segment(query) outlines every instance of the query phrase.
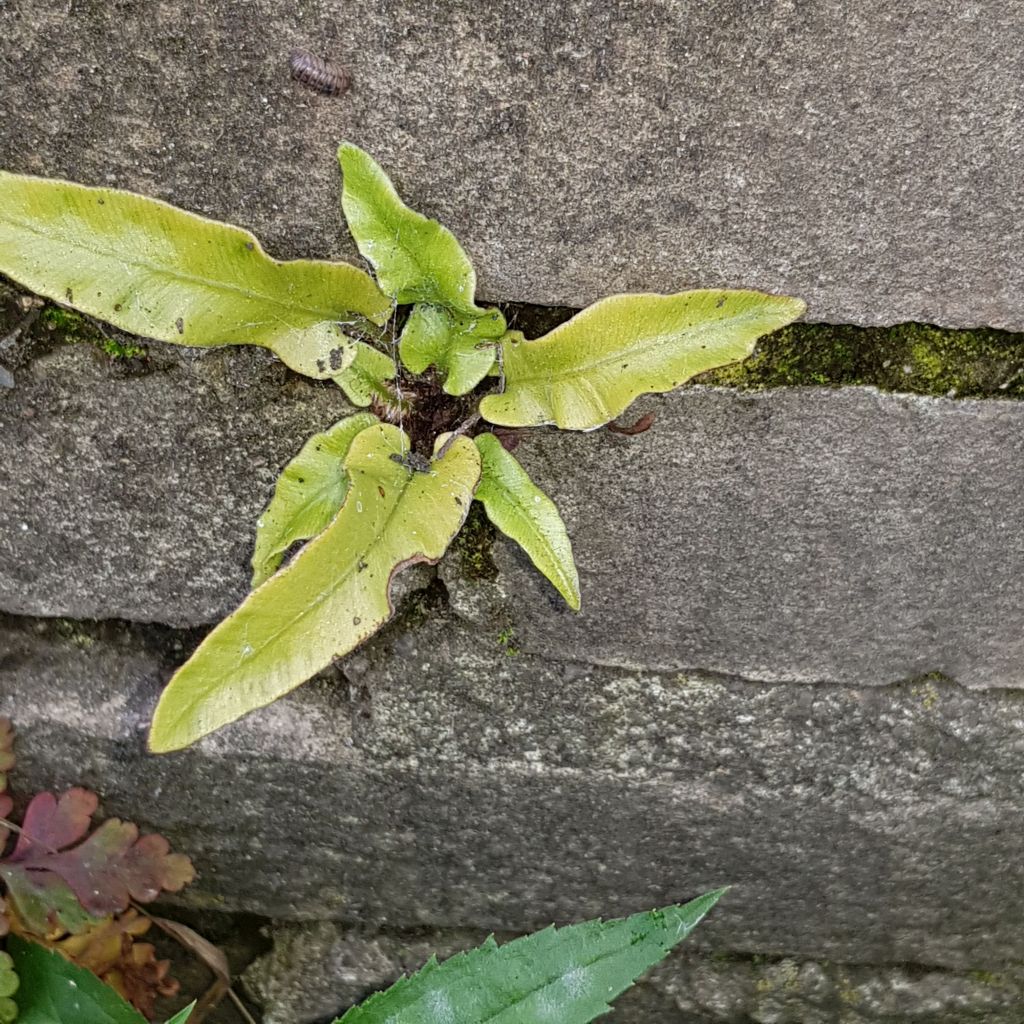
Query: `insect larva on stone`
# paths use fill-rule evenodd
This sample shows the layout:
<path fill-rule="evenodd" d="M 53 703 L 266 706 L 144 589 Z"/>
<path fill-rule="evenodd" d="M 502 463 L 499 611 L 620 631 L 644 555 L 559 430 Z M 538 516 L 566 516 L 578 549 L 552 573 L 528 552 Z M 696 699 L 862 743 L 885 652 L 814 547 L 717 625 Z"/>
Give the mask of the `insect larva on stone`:
<path fill-rule="evenodd" d="M 326 61 L 306 51 L 299 50 L 292 54 L 290 60 L 291 76 L 305 86 L 323 94 L 335 96 L 340 95 L 347 91 L 351 84 L 351 77 L 346 72 L 333 70 Z"/>

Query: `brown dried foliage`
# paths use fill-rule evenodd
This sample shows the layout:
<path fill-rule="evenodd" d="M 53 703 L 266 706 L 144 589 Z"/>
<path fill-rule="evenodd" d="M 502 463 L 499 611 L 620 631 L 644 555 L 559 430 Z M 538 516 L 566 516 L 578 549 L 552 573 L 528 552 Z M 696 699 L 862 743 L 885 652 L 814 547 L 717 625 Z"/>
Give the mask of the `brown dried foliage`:
<path fill-rule="evenodd" d="M 9 820 L 14 803 L 6 793 L 7 773 L 14 764 L 13 733 L 9 720 L 0 717 L 0 820 L 0 879 L 7 902 L 0 898 L 0 936 L 9 931 L 55 950 L 101 977 L 142 1013 L 151 1016 L 156 996 L 175 994 L 178 984 L 168 976 L 169 962 L 157 960 L 152 944 L 136 941 L 149 930 L 151 922 L 129 907 L 132 901 L 151 902 L 163 891 L 177 891 L 194 879 L 194 868 L 186 856 L 172 853 L 165 838 L 155 834 L 140 836 L 136 825 L 111 818 L 90 832 L 98 798 L 86 789 L 74 788 L 58 796 L 43 792 L 32 798 L 19 826 Z M 4 856 L 12 832 L 16 836 L 13 848 Z"/>

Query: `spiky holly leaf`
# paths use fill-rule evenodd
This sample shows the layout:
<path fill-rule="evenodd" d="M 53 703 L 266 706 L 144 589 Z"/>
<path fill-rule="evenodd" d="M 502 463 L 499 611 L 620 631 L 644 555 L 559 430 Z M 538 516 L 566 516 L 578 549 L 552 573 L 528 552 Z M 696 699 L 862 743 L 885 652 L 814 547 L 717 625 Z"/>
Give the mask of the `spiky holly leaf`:
<path fill-rule="evenodd" d="M 304 260 L 280 262 L 269 257 L 251 233 L 133 193 L 0 172 L 0 271 L 39 294 L 71 306 L 132 333 L 177 344 L 203 346 L 251 344 L 269 348 L 295 371 L 321 379 L 336 375 L 355 357 L 354 342 L 343 334 L 338 324 L 386 321 L 391 305 L 366 272 L 349 264 Z"/>
<path fill-rule="evenodd" d="M 195 872 L 187 856 L 171 853 L 167 841 L 159 835 L 140 836 L 136 825 L 109 818 L 89 836 L 90 821 L 98 802 L 95 795 L 77 787 L 57 797 L 50 793 L 40 793 L 29 803 L 13 853 L 0 862 L 0 878 L 7 884 L 8 896 L 29 931 L 44 935 L 57 926 L 72 933 L 81 931 L 98 918 L 123 911 L 131 899 L 149 903 L 163 890 L 176 892 L 193 879 Z"/>
<path fill-rule="evenodd" d="M 258 520 L 255 549 L 252 560 L 254 589 L 276 572 L 286 551 L 295 543 L 318 535 L 338 512 L 348 488 L 348 474 L 343 465 L 351 444 L 358 434 L 378 421 L 375 415 L 363 413 L 341 420 L 326 431 L 313 435 L 280 474 L 272 499 Z"/>
<path fill-rule="evenodd" d="M 433 959 L 424 968 L 348 1011 L 336 1024 L 529 1024 L 586 1024 L 610 1009 L 609 1003 L 688 935 L 726 890 L 718 890 L 704 895 L 683 906 L 674 906 L 613 921 L 594 920 L 563 928 L 552 927 L 498 947 L 492 937 L 480 947 L 439 964 Z"/>
<path fill-rule="evenodd" d="M 394 360 L 384 353 L 363 342 L 357 342 L 354 361 L 340 374 L 333 378 L 352 404 L 362 408 L 370 405 L 374 398 L 387 397 L 391 394 L 385 385 L 396 376 L 396 368 Z"/>
<path fill-rule="evenodd" d="M 481 454 L 482 469 L 481 480 L 474 497 L 482 503 L 488 517 L 495 526 L 522 547 L 536 566 L 555 586 L 571 608 L 578 611 L 580 607 L 579 583 L 570 540 L 557 508 L 550 498 L 534 484 L 519 462 L 505 449 L 494 434 L 484 433 L 474 439 Z"/>
<path fill-rule="evenodd" d="M 648 294 L 617 295 L 599 301 L 537 340 L 525 341 L 507 340 L 502 347 L 506 387 L 503 393 L 484 397 L 479 408 L 483 418 L 494 424 L 517 427 L 555 424 L 562 429 L 592 430 L 616 418 L 641 394 L 671 391 L 698 373 L 747 358 L 759 337 L 789 323 L 805 312 L 802 300 L 751 291 L 699 290 L 670 295 Z"/>
<path fill-rule="evenodd" d="M 283 569 L 256 590 L 209 635 L 164 689 L 153 718 L 149 745 L 154 752 L 167 752 L 189 745 L 214 730 L 280 698 L 372 635 L 394 614 L 389 588 L 396 573 L 416 562 L 439 560 L 465 519 L 480 472 L 479 452 L 470 440 L 459 436 L 443 456 L 438 452 L 422 471 L 408 467 L 409 439 L 398 427 L 379 423 L 361 432 L 352 443 L 344 465 L 351 479 L 344 503 L 332 522 Z"/>

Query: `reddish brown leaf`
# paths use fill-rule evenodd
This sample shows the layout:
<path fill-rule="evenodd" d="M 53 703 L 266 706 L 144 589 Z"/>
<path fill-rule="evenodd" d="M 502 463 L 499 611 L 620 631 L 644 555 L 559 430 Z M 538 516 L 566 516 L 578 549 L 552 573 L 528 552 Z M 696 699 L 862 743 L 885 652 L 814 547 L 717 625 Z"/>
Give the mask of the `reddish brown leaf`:
<path fill-rule="evenodd" d="M 152 902 L 161 890 L 178 891 L 195 876 L 188 857 L 169 853 L 169 844 L 161 836 L 151 835 L 140 838 L 136 825 L 109 818 L 90 837 L 73 849 L 47 858 L 41 865 L 59 875 L 69 886 L 89 913 L 102 916 L 124 910 L 132 897 L 140 902 Z"/>
<path fill-rule="evenodd" d="M 173 995 L 179 986 L 168 975 L 169 961 L 157 961 L 153 945 L 135 941 L 149 929 L 151 922 L 127 907 L 131 899 L 149 903 L 163 890 L 178 891 L 195 876 L 188 857 L 171 853 L 167 841 L 159 835 L 140 836 L 136 826 L 116 819 L 107 820 L 90 835 L 91 818 L 99 803 L 95 794 L 78 787 L 57 796 L 44 792 L 31 799 L 20 827 L 9 821 L 14 803 L 6 793 L 6 773 L 14 765 L 13 732 L 9 720 L 0 717 L 0 820 L 0 841 L 0 882 L 7 887 L 0 902 L 0 937 L 10 931 L 57 950 L 81 966 L 93 971 L 148 1017 L 158 995 Z M 11 830 L 18 838 L 9 856 L 3 857 Z"/>
<path fill-rule="evenodd" d="M 30 803 L 25 813 L 17 844 L 11 857 L 10 862 L 29 861 L 41 855 L 51 854 L 75 843 L 87 833 L 92 815 L 99 804 L 96 795 L 82 788 L 74 788 L 61 795 L 59 799 L 50 793 L 39 793 Z"/>
<path fill-rule="evenodd" d="M 137 826 L 111 818 L 85 839 L 97 800 L 95 795 L 83 789 L 72 789 L 58 798 L 48 793 L 38 794 L 30 804 L 13 854 L 0 862 L 0 876 L 6 881 L 10 896 L 29 926 L 44 934 L 55 926 L 77 933 L 91 923 L 86 916 L 102 917 L 125 910 L 131 898 L 144 902 L 152 901 L 162 890 L 177 891 L 194 878 L 194 869 L 186 856 L 170 853 L 167 841 L 158 835 L 139 836 Z"/>

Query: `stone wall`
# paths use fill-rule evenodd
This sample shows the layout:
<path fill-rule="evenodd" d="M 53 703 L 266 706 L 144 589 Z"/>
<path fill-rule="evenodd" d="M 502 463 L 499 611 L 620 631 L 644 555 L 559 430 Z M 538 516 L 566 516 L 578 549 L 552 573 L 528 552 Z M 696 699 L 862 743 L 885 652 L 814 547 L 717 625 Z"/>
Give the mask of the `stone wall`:
<path fill-rule="evenodd" d="M 1019 402 L 806 385 L 758 391 L 702 386 L 637 404 L 657 417 L 645 435 L 531 433 L 516 454 L 564 512 L 580 568 L 584 611 L 573 616 L 515 548 L 480 525 L 435 569 L 411 574 L 399 617 L 365 648 L 283 700 L 176 756 L 146 756 L 144 730 L 162 685 L 207 628 L 245 595 L 254 523 L 283 464 L 308 436 L 346 413 L 340 391 L 296 377 L 260 350 L 196 351 L 146 343 L 147 355 L 111 358 L 88 328 L 48 311 L 0 352 L 0 709 L 20 725 L 20 786 L 90 785 L 104 795 L 104 810 L 158 828 L 194 857 L 202 875 L 181 903 L 193 910 L 255 913 L 281 922 L 276 952 L 247 975 L 272 1024 L 317 1019 L 413 964 L 429 945 L 455 950 L 493 929 L 510 935 L 555 921 L 632 912 L 730 882 L 735 887 L 688 946 L 622 1005 L 622 1022 L 1017 1021 L 1024 1012 L 1017 962 L 1024 960 L 1023 822 L 1024 412 Z M 376 153 L 413 204 L 449 222 L 474 257 L 487 298 L 580 305 L 613 290 L 741 283 L 807 296 L 810 319 L 1024 327 L 1020 231 L 1019 20 L 1007 4 L 671 3 L 473 4 L 92 3 L 0 1 L 0 166 L 138 189 L 254 228 L 277 255 L 344 255 L 332 147 L 348 137 Z M 302 44 L 354 70 L 355 89 L 340 100 L 315 96 L 287 78 L 287 53 Z M 1021 338 L 994 338 L 971 372 L 1009 383 L 1020 373 Z M 0 293 L 0 340 L 22 317 L 15 290 Z M 319 989 L 284 983 L 298 959 L 324 979 Z"/>
<path fill-rule="evenodd" d="M 474 258 L 485 298 L 581 306 L 611 292 L 741 284 L 803 296 L 811 319 L 874 323 L 922 320 L 952 325 L 1024 326 L 1024 246 L 1019 229 L 1022 83 L 1016 56 L 1024 46 L 1024 22 L 1005 0 L 858 0 L 718 0 L 515 0 L 382 3 L 371 0 L 147 0 L 6 0 L 0 7 L 0 167 L 134 189 L 252 228 L 278 256 L 353 254 L 340 222 L 335 146 L 346 138 L 374 152 L 412 204 L 449 224 Z M 342 99 L 319 97 L 288 80 L 287 57 L 296 46 L 328 57 L 354 74 L 354 89 Z"/>

